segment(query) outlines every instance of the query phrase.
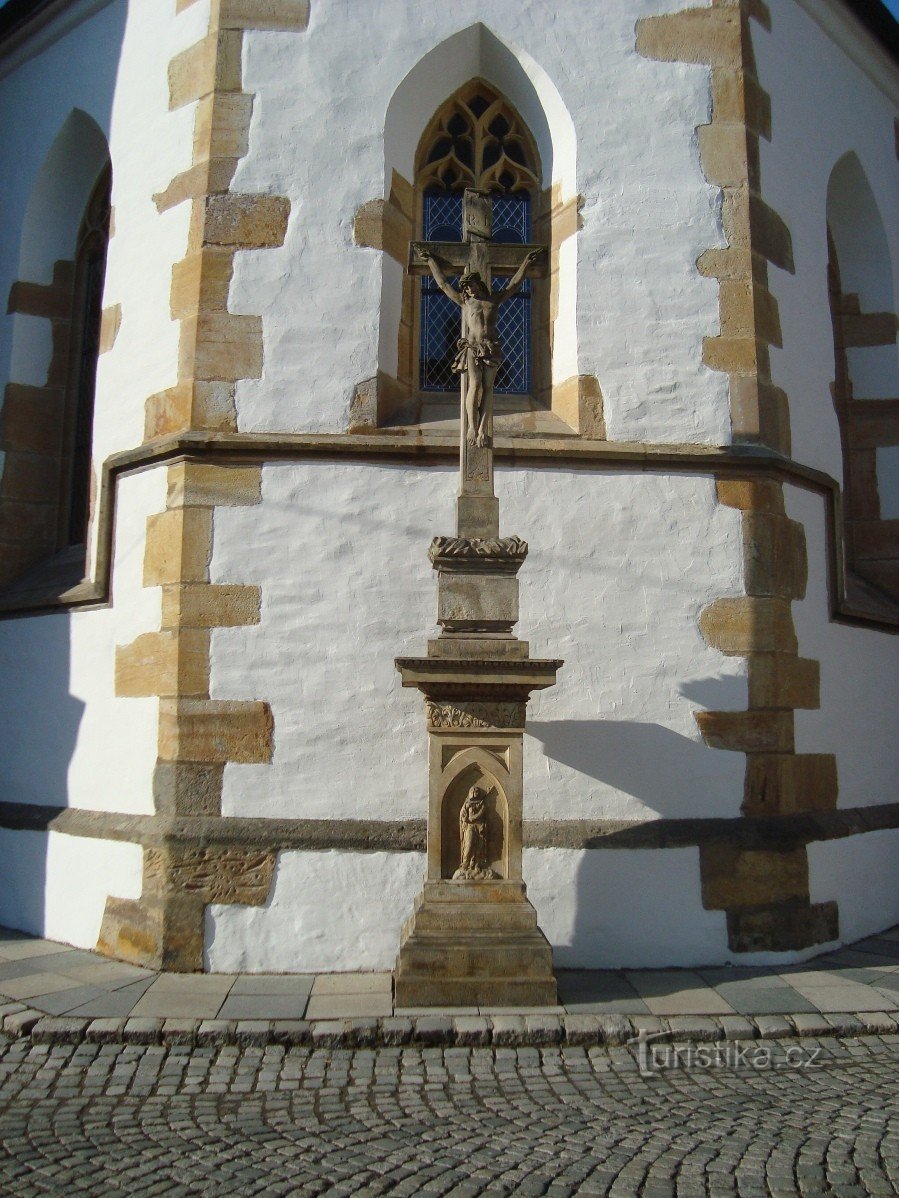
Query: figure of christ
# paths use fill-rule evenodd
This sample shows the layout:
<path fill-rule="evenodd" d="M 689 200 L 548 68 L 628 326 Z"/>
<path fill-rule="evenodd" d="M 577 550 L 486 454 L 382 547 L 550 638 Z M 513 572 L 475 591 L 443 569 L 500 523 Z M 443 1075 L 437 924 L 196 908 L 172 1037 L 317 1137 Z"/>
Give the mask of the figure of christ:
<path fill-rule="evenodd" d="M 457 352 L 452 368 L 454 372 L 465 374 L 464 406 L 466 423 L 466 439 L 469 445 L 483 446 L 487 444 L 488 400 L 492 395 L 494 378 L 502 361 L 502 347 L 497 335 L 496 314 L 498 307 L 518 291 L 528 268 L 542 254 L 540 249 L 529 252 L 507 285 L 498 292 L 492 292 L 480 274 L 466 270 L 461 277 L 458 292 L 448 281 L 437 259 L 429 251 L 422 249 L 421 254 L 439 288 L 454 303 L 463 309 L 462 337 L 457 341 Z"/>
<path fill-rule="evenodd" d="M 481 787 L 474 785 L 470 790 L 460 810 L 459 820 L 460 842 L 460 865 L 453 875 L 453 880 L 487 880 L 497 878 L 496 874 L 490 867 L 489 862 L 487 838 L 487 792 Z"/>

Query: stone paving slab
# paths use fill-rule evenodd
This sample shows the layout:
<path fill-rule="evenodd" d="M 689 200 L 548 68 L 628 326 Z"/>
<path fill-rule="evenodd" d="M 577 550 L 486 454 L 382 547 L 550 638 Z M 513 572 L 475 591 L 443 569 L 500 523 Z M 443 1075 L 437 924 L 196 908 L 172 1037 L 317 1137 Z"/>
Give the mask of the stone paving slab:
<path fill-rule="evenodd" d="M 0 1015 L 8 1035 L 24 1035 L 41 1017 L 83 1020 L 132 1020 L 140 1037 L 161 1036 L 167 1020 L 174 1034 L 197 1037 L 201 1026 L 212 1026 L 233 1043 L 235 1036 L 273 1038 L 275 1021 L 283 1025 L 280 1035 L 306 1036 L 318 1021 L 333 1025 L 326 1034 L 384 1043 L 407 1043 L 422 1035 L 460 1044 L 490 1043 L 494 1020 L 512 1019 L 500 1025 L 502 1038 L 532 1036 L 527 1020 L 534 1020 L 533 1036 L 565 1041 L 568 1034 L 603 1039 L 603 1021 L 623 1019 L 633 1032 L 681 1034 L 692 1020 L 710 1036 L 708 1020 L 713 1020 L 715 1038 L 736 1037 L 741 1020 L 749 1022 L 753 1036 L 788 1034 L 832 1019 L 841 1027 L 899 1026 L 899 977 L 899 927 L 800 965 L 653 970 L 559 970 L 560 1006 L 551 1008 L 394 1009 L 391 973 L 287 974 L 178 974 L 156 973 L 63 945 L 0 929 Z"/>

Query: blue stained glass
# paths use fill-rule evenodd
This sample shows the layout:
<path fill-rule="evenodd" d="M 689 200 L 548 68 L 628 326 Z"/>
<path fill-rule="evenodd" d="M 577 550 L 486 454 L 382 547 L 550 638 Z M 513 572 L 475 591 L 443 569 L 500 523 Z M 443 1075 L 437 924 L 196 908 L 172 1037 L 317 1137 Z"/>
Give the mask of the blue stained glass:
<path fill-rule="evenodd" d="M 445 392 L 458 390 L 458 377 L 451 369 L 460 328 L 459 310 L 439 289 L 431 276 L 422 277 L 420 333 L 420 386 L 423 391 Z M 518 293 L 498 309 L 497 323 L 504 359 L 495 380 L 495 392 L 502 394 L 529 394 L 531 389 L 531 282 L 526 280 Z M 430 190 L 424 196 L 423 240 L 461 241 L 463 192 Z M 493 197 L 493 239 L 499 242 L 520 244 L 529 242 L 531 229 L 530 196 L 514 194 Z M 494 290 L 500 290 L 508 280 L 494 279 Z M 458 278 L 450 281 L 457 287 Z"/>

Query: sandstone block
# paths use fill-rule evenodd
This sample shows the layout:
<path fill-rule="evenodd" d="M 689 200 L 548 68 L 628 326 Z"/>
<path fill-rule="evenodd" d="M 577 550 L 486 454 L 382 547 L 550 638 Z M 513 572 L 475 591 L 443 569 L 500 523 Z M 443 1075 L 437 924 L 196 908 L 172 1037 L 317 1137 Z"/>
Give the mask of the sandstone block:
<path fill-rule="evenodd" d="M 839 931 L 838 909 L 835 901 L 810 905 L 787 903 L 753 911 L 730 911 L 727 916 L 728 938 L 731 949 L 736 952 L 785 951 L 804 948 L 838 939 Z"/>
<path fill-rule="evenodd" d="M 180 631 L 162 631 L 142 634 L 128 646 L 116 646 L 115 675 L 116 696 L 123 697 L 162 695 L 207 695 L 209 686 L 209 632 L 202 629 L 185 629 Z"/>
<path fill-rule="evenodd" d="M 203 157 L 184 171 L 177 174 L 163 191 L 154 194 L 152 198 L 158 212 L 162 213 L 183 202 L 228 190 L 233 179 L 239 159 L 235 156 Z M 191 237 L 190 244 L 193 250 L 199 250 L 202 245 L 202 227 L 198 237 Z"/>
<path fill-rule="evenodd" d="M 241 92 L 214 92 L 201 98 L 198 102 L 194 134 L 194 160 L 198 161 L 207 158 L 240 158 L 246 155 L 248 148 L 248 135 L 253 103 L 253 95 Z"/>
<path fill-rule="evenodd" d="M 212 511 L 208 508 L 193 507 L 168 510 L 148 517 L 143 576 L 144 587 L 175 583 L 207 581 L 212 547 Z"/>
<path fill-rule="evenodd" d="M 700 846 L 700 862 L 703 906 L 710 910 L 728 910 L 765 905 L 793 900 L 808 900 L 808 863 L 806 849 L 799 848 L 781 852 L 742 849 L 730 844 L 713 843 Z"/>
<path fill-rule="evenodd" d="M 163 699 L 160 704 L 159 733 L 159 755 L 162 760 L 176 761 L 265 763 L 271 760 L 273 749 L 273 720 L 268 703 L 245 701 Z"/>
<path fill-rule="evenodd" d="M 162 597 L 162 628 L 194 628 L 233 627 L 259 624 L 260 617 L 261 590 L 258 586 L 234 584 L 187 584 L 164 585 Z"/>
<path fill-rule="evenodd" d="M 205 239 L 208 245 L 245 249 L 281 246 L 284 242 L 290 210 L 290 200 L 282 196 L 228 193 L 209 196 L 206 203 Z"/>
<path fill-rule="evenodd" d="M 254 29 L 296 32 L 305 30 L 308 24 L 309 0 L 220 0 L 219 17 L 220 27 L 228 29 Z"/>
<path fill-rule="evenodd" d="M 192 376 L 200 380 L 227 382 L 239 379 L 261 377 L 263 360 L 262 325 L 260 316 L 235 315 L 225 312 L 206 312 L 182 321 L 179 354 L 179 373 L 184 378 Z"/>
<path fill-rule="evenodd" d="M 225 463 L 181 462 L 170 466 L 168 470 L 167 506 L 171 508 L 209 506 L 244 506 L 258 504 L 261 500 L 261 468 L 257 466 L 237 466 Z"/>
<path fill-rule="evenodd" d="M 711 9 L 688 9 L 675 14 L 649 17 L 637 21 L 636 28 L 637 35 L 636 48 L 638 53 L 655 60 L 686 62 L 737 68 L 741 63 L 740 15 L 737 8 L 716 7 Z"/>
<path fill-rule="evenodd" d="M 114 346 L 122 322 L 122 305 L 117 303 L 103 308 L 101 316 L 100 336 L 98 350 L 100 354 L 109 352 Z"/>
<path fill-rule="evenodd" d="M 756 652 L 779 652 L 796 653 L 797 642 L 789 603 L 779 598 L 755 597 L 719 598 L 703 610 L 700 616 L 700 628 L 708 643 L 728 655 L 744 655 Z"/>
<path fill-rule="evenodd" d="M 716 712 L 700 711 L 693 713 L 705 741 L 711 747 L 726 750 L 749 753 L 791 753 L 794 746 L 794 724 L 792 711 L 749 710 Z"/>
<path fill-rule="evenodd" d="M 829 754 L 784 754 L 772 755 L 760 754 L 748 758 L 744 791 L 743 814 L 750 816 L 765 816 L 823 810 L 835 810 L 837 803 L 838 787 L 836 757 Z"/>
<path fill-rule="evenodd" d="M 173 319 L 189 317 L 200 312 L 223 312 L 227 310 L 228 296 L 233 270 L 233 250 L 205 247 L 175 263 L 172 269 L 172 281 L 170 295 L 170 311 Z"/>
<path fill-rule="evenodd" d="M 794 657 L 790 654 L 761 653 L 751 655 L 749 670 L 749 706 L 753 708 L 767 708 L 816 709 L 820 706 L 819 695 L 820 667 L 818 661 Z"/>
<path fill-rule="evenodd" d="M 719 478 L 716 483 L 716 493 L 719 502 L 727 506 L 743 510 L 769 513 L 779 515 L 784 515 L 784 501 L 782 484 L 766 479 L 731 479 Z"/>

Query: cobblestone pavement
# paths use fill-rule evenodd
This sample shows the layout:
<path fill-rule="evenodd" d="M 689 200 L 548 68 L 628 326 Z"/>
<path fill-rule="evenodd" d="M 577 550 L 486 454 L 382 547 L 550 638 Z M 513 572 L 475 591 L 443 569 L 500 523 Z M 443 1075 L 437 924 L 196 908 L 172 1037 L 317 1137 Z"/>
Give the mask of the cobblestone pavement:
<path fill-rule="evenodd" d="M 894 1195 L 899 1189 L 899 1097 L 895 1083 L 899 1035 L 693 1045 L 730 1054 L 727 1067 L 674 1068 L 669 1044 L 645 1077 L 631 1048 L 419 1048 L 339 1049 L 38 1044 L 0 1039 L 0 1194 L 7 1195 L 359 1195 L 611 1195 L 620 1198 L 814 1196 Z"/>

